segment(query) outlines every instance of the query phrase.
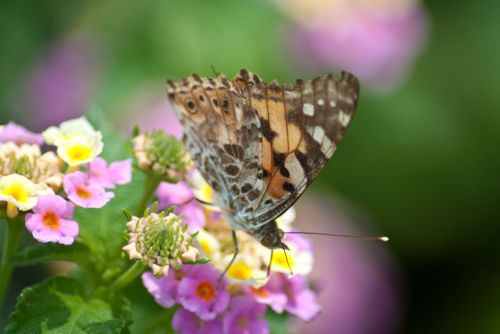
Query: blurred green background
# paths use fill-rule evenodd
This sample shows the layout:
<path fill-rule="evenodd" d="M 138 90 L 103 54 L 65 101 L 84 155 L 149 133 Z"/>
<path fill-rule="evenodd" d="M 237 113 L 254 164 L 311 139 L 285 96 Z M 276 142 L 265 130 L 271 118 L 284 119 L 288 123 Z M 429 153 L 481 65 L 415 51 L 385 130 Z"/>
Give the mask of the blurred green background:
<path fill-rule="evenodd" d="M 401 333 L 500 333 L 500 153 L 500 101 L 498 91 L 500 75 L 500 2 L 492 0 L 474 1 L 452 1 L 428 1 L 423 4 L 427 12 L 428 27 L 426 43 L 409 67 L 407 76 L 389 90 L 382 92 L 363 88 L 357 116 L 332 163 L 328 164 L 313 188 L 333 191 L 360 207 L 371 216 L 379 231 L 391 237 L 390 247 L 403 271 L 405 290 Z M 191 74 L 212 75 L 211 66 L 230 77 L 243 67 L 258 73 L 265 79 L 291 82 L 298 78 L 322 74 L 300 64 L 287 46 L 293 21 L 284 11 L 266 1 L 75 1 L 0 1 L 0 124 L 13 120 L 35 130 L 42 130 L 50 119 L 64 119 L 80 114 L 86 104 L 98 105 L 121 125 L 126 125 L 128 119 L 137 120 L 146 115 L 158 97 L 163 99 L 165 78 L 178 79 Z M 72 77 L 57 87 L 42 78 L 52 68 L 60 76 L 70 73 Z M 18 286 L 27 285 L 37 280 L 30 268 L 17 271 Z M 52 56 L 57 48 L 73 47 L 68 56 Z M 54 62 L 58 59 L 64 63 L 61 70 Z M 65 92 L 70 85 L 76 92 Z"/>

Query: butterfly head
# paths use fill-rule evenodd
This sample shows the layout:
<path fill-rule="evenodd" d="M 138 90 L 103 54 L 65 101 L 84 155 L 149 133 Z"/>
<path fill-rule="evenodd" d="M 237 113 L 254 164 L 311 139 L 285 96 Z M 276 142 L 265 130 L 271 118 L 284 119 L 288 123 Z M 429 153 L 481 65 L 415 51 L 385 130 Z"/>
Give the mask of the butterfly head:
<path fill-rule="evenodd" d="M 264 246 L 269 249 L 282 249 L 289 250 L 288 246 L 282 241 L 284 236 L 284 232 L 279 228 L 278 228 L 276 223 L 277 222 L 273 221 L 251 231 L 251 234 Z"/>

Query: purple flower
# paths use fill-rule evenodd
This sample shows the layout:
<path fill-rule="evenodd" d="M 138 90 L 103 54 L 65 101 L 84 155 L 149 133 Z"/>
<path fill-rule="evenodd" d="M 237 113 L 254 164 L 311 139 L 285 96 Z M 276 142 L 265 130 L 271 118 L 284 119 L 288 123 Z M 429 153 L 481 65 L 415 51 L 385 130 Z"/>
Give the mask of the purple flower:
<path fill-rule="evenodd" d="M 176 331 L 182 334 L 218 334 L 222 333 L 222 322 L 220 319 L 216 318 L 212 320 L 203 320 L 196 316 L 196 314 L 188 311 L 180 307 L 175 313 L 172 320 L 172 328 Z"/>
<path fill-rule="evenodd" d="M 310 321 L 316 317 L 321 310 L 314 292 L 308 288 L 308 282 L 306 276 L 296 275 L 291 278 L 288 278 L 281 273 L 282 284 L 283 282 L 282 288 L 287 297 L 287 303 L 285 306 L 285 310 L 294 315 L 306 321 Z"/>
<path fill-rule="evenodd" d="M 251 289 L 250 292 L 258 302 L 270 305 L 273 310 L 278 313 L 282 313 L 284 310 L 306 321 L 310 321 L 319 314 L 320 308 L 314 292 L 308 288 L 307 277 L 300 275 L 295 275 L 291 278 L 279 273 L 273 273 L 265 286 L 257 289 Z"/>
<path fill-rule="evenodd" d="M 305 237 L 301 234 L 293 233 L 287 233 L 284 240 L 287 245 L 289 244 L 293 244 L 297 249 L 299 251 L 312 253 L 313 252 L 313 248 L 311 240 Z M 291 231 L 297 232 L 299 232 L 298 231 L 294 229 Z"/>
<path fill-rule="evenodd" d="M 361 79 L 375 88 L 388 88 L 397 83 L 404 74 L 415 56 L 422 47 L 426 34 L 426 15 L 422 7 L 416 1 L 406 5 L 401 5 L 396 2 L 384 4 L 365 2 L 361 4 L 355 1 L 337 4 L 325 9 L 319 7 L 313 19 L 306 20 L 308 24 L 302 23 L 297 25 L 293 37 L 293 46 L 302 63 L 313 70 L 336 69 L 346 69 L 353 72 Z"/>
<path fill-rule="evenodd" d="M 265 305 L 257 303 L 251 298 L 247 296 L 237 296 L 232 299 L 229 311 L 224 315 L 223 322 L 224 333 L 239 334 L 264 334 L 269 333 L 268 323 L 263 318 L 266 309 Z"/>
<path fill-rule="evenodd" d="M 96 45 L 94 41 L 84 36 L 71 35 L 58 40 L 42 54 L 32 72 L 27 75 L 26 82 L 26 105 L 24 110 L 29 120 L 39 128 L 45 128 L 53 124 L 57 124 L 64 120 L 80 116 L 84 113 L 86 106 L 94 93 L 95 83 L 99 73 L 99 64 Z"/>
<path fill-rule="evenodd" d="M 62 197 L 55 195 L 39 196 L 37 204 L 33 209 L 34 214 L 28 213 L 26 216 L 25 224 L 27 228 L 32 234 L 35 239 L 43 243 L 52 242 L 68 245 L 72 244 L 79 233 L 79 226 L 72 218 L 74 206 L 69 202 L 65 201 Z"/>
<path fill-rule="evenodd" d="M 88 182 L 94 184 L 98 185 L 104 188 L 113 188 L 117 185 L 128 184 L 131 180 L 132 174 L 131 163 L 132 163 L 131 159 L 120 161 L 113 162 L 108 166 L 106 161 L 103 158 L 99 157 L 92 162 L 88 165 L 88 173 L 89 177 Z"/>
<path fill-rule="evenodd" d="M 187 183 L 183 181 L 179 181 L 178 183 L 174 184 L 162 182 L 158 188 L 156 193 L 159 204 L 159 208 L 162 209 L 175 205 L 176 207 L 174 213 L 179 216 L 184 214 L 185 218 L 182 220 L 188 225 L 188 229 L 190 232 L 194 232 L 205 226 L 205 214 L 203 208 L 196 202 L 193 192 Z"/>
<path fill-rule="evenodd" d="M 17 124 L 10 121 L 8 124 L 0 128 L 0 143 L 13 142 L 18 145 L 23 144 L 30 144 L 43 145 L 44 141 L 42 134 L 36 134 Z"/>
<path fill-rule="evenodd" d="M 270 278 L 266 285 L 257 288 L 251 287 L 245 287 L 248 291 L 254 298 L 254 299 L 260 303 L 269 305 L 276 313 L 282 313 L 284 310 L 287 303 L 287 296 L 281 288 L 281 281 L 277 278 L 279 274 L 273 273 Z"/>
<path fill-rule="evenodd" d="M 195 313 L 200 319 L 207 320 L 212 320 L 220 313 L 226 310 L 230 299 L 230 293 L 226 290 L 227 284 L 225 279 L 219 280 L 221 273 L 210 265 L 198 265 L 186 266 L 185 264 L 186 275 L 179 284 L 178 289 L 178 298 L 183 307 L 190 311 Z"/>
<path fill-rule="evenodd" d="M 180 281 L 184 275 L 182 268 L 176 271 L 170 268 L 168 274 L 168 275 L 157 278 L 151 273 L 147 272 L 142 275 L 143 284 L 158 304 L 166 308 L 173 306 L 177 301 L 177 291 L 178 285 Z"/>
<path fill-rule="evenodd" d="M 106 205 L 115 195 L 111 192 L 106 192 L 103 187 L 95 184 L 88 184 L 89 178 L 87 174 L 78 171 L 73 173 L 66 175 L 63 181 L 64 189 L 71 201 L 77 205 L 86 208 L 100 208 Z"/>

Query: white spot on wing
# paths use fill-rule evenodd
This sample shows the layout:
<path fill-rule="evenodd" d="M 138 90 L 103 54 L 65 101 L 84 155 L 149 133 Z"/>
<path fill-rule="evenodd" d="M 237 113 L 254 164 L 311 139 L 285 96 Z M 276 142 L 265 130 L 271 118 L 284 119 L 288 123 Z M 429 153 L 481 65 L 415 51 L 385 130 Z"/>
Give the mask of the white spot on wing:
<path fill-rule="evenodd" d="M 313 138 L 316 142 L 321 143 L 324 137 L 324 135 L 325 133 L 323 128 L 319 126 L 316 126 L 314 129 Z"/>
<path fill-rule="evenodd" d="M 336 102 L 332 100 L 330 102 L 330 106 L 333 107 L 337 106 L 336 105 Z"/>
<path fill-rule="evenodd" d="M 349 122 L 351 117 L 347 114 L 342 111 L 340 111 L 339 116 L 339 120 L 341 124 L 343 127 L 347 126 Z"/>
<path fill-rule="evenodd" d="M 319 99 L 317 102 L 319 106 L 323 106 L 324 104 L 324 100 L 323 99 Z"/>
<path fill-rule="evenodd" d="M 314 115 L 314 106 L 310 103 L 305 103 L 303 106 L 303 112 L 305 115 L 312 116 Z"/>
<path fill-rule="evenodd" d="M 321 148 L 322 153 L 328 158 L 331 158 L 328 156 L 328 152 L 331 150 L 332 146 L 332 141 L 326 136 L 325 136 L 322 143 Z"/>
<path fill-rule="evenodd" d="M 284 164 L 287 170 L 289 171 L 290 175 L 290 180 L 293 185 L 298 185 L 305 177 L 304 171 L 300 163 L 297 159 L 294 154 L 289 154 L 286 159 Z"/>
<path fill-rule="evenodd" d="M 332 157 L 336 149 L 336 145 L 332 145 L 330 149 L 330 150 L 327 151 L 327 153 L 325 153 L 326 158 L 329 159 Z"/>

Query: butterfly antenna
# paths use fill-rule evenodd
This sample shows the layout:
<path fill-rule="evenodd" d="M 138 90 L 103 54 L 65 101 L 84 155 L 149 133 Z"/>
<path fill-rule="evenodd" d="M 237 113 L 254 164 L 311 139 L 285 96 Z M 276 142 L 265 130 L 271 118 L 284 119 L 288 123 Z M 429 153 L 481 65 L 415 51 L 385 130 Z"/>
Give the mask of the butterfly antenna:
<path fill-rule="evenodd" d="M 293 272 L 288 259 L 286 251 L 287 250 L 289 249 L 288 246 L 287 246 L 282 242 L 280 242 L 285 256 L 286 261 L 290 271 L 290 276 L 293 276 Z"/>
<path fill-rule="evenodd" d="M 295 231 L 291 231 L 289 232 L 285 232 L 285 234 L 296 234 L 315 235 L 319 235 L 335 237 L 351 238 L 355 239 L 373 241 L 384 242 L 384 243 L 389 241 L 389 238 L 385 236 L 360 236 L 354 235 L 334 234 L 330 233 L 310 232 Z"/>

